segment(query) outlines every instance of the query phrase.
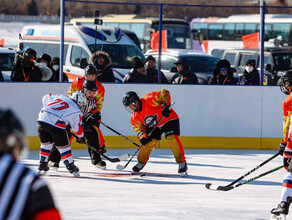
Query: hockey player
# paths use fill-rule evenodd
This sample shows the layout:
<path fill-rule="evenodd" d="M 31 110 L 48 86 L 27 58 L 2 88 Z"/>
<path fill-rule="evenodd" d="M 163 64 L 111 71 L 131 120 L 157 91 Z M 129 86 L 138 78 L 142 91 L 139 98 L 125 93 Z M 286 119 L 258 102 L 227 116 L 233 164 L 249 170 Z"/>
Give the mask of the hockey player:
<path fill-rule="evenodd" d="M 131 123 L 134 129 L 138 134 L 138 138 L 142 145 L 137 158 L 138 163 L 132 168 L 134 172 L 140 172 L 146 164 L 149 158 L 151 152 L 161 138 L 161 136 L 164 132 L 167 141 L 179 166 L 178 172 L 182 175 L 187 175 L 187 164 L 185 159 L 184 150 L 179 138 L 180 133 L 179 118 L 175 111 L 170 109 L 171 98 L 168 90 L 162 88 L 161 90 L 149 93 L 140 98 L 138 96 L 136 92 L 130 91 L 125 94 L 123 98 L 123 105 L 132 113 L 131 118 Z M 164 117 L 150 137 L 148 134 L 160 119 L 162 117 Z"/>
<path fill-rule="evenodd" d="M 22 125 L 18 119 L 15 116 L 11 110 L 6 110 L 0 109 L 0 162 L 1 166 L 0 175 L 0 219 L 32 219 L 36 220 L 49 219 L 54 219 L 58 220 L 61 219 L 60 213 L 56 208 L 51 194 L 47 185 L 35 172 L 28 168 L 22 163 L 18 162 L 19 156 L 24 149 L 24 130 Z"/>
<path fill-rule="evenodd" d="M 71 151 L 70 143 L 66 126 L 69 125 L 79 138 L 77 142 L 83 143 L 85 142 L 82 124 L 82 114 L 80 109 L 87 104 L 87 100 L 84 94 L 80 92 L 75 92 L 68 98 L 62 95 L 55 95 L 49 94 L 45 95 L 42 99 L 43 107 L 39 113 L 38 118 L 38 133 L 41 143 L 40 155 L 39 174 L 45 174 L 49 170 L 48 163 L 48 156 L 54 144 L 62 156 L 63 161 L 70 173 L 72 173 L 75 177 L 79 177 L 79 168 L 74 165 L 74 163 Z"/>
<path fill-rule="evenodd" d="M 284 94 L 289 95 L 285 100 L 282 105 L 283 111 L 283 139 L 280 144 L 279 148 L 279 152 L 283 157 L 283 162 L 287 172 L 285 176 L 283 181 L 281 197 L 281 201 L 277 208 L 271 210 L 272 216 L 271 214 L 271 219 L 285 219 L 285 217 L 288 213 L 290 204 L 292 201 L 292 165 L 291 161 L 292 155 L 292 141 L 291 136 L 292 130 L 292 126 L 290 126 L 291 121 L 292 101 L 292 71 L 286 71 L 281 78 L 281 90 Z"/>

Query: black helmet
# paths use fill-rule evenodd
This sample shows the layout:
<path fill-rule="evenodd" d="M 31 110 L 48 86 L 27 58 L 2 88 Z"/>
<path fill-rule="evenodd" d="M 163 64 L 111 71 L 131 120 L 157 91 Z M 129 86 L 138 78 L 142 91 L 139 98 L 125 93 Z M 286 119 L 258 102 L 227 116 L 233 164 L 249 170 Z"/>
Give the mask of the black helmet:
<path fill-rule="evenodd" d="M 82 90 L 84 91 L 88 90 L 87 91 L 89 90 L 90 91 L 97 91 L 98 89 L 96 84 L 95 81 L 89 80 L 85 80 L 83 84 Z"/>
<path fill-rule="evenodd" d="M 85 76 L 88 75 L 97 75 L 98 73 L 97 69 L 94 65 L 90 64 L 86 66 L 85 69 Z"/>
<path fill-rule="evenodd" d="M 21 144 L 21 149 L 23 148 L 24 144 L 24 129 L 20 121 L 19 121 L 11 110 L 6 110 L 0 109 L 0 152 L 12 153 L 15 147 L 18 143 Z"/>
<path fill-rule="evenodd" d="M 285 87 L 290 86 L 292 86 L 292 71 L 290 70 L 286 72 L 281 76 L 280 81 L 280 88 L 283 93 L 287 95 L 289 95 L 291 91 L 291 89 L 289 90 Z M 287 85 L 285 84 L 288 83 Z"/>
<path fill-rule="evenodd" d="M 134 104 L 135 106 L 136 101 L 139 100 L 139 97 L 136 92 L 130 91 L 126 93 L 123 97 L 123 105 L 125 106 L 129 106 L 130 104 Z"/>

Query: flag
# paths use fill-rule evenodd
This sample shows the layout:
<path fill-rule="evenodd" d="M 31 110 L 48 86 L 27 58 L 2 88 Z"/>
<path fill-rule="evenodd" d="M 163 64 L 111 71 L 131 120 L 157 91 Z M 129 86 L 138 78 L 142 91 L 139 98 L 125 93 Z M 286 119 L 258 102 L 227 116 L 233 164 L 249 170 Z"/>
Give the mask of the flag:
<path fill-rule="evenodd" d="M 1 38 L 0 41 L 0 47 L 4 47 L 4 38 Z"/>
<path fill-rule="evenodd" d="M 243 45 L 243 49 L 259 49 L 259 33 L 257 32 L 255 33 L 250 34 L 246 35 L 243 35 L 242 37 Z"/>
<path fill-rule="evenodd" d="M 155 32 L 157 33 L 151 33 L 150 48 L 151 46 L 152 52 L 157 52 L 159 48 L 159 31 Z M 161 43 L 162 41 L 161 49 L 162 51 L 166 51 L 167 49 L 167 34 L 166 30 L 162 30 L 162 39 Z"/>
<path fill-rule="evenodd" d="M 208 53 L 208 41 L 206 40 L 204 40 L 203 43 L 205 53 Z"/>

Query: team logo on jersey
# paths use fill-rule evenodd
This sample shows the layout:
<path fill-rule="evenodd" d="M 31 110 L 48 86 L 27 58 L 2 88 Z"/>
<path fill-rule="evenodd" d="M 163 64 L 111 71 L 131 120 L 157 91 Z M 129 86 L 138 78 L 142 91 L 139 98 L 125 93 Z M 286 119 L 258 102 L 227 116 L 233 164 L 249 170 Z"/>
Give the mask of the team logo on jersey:
<path fill-rule="evenodd" d="M 146 117 L 145 116 L 144 122 L 147 128 L 150 127 L 154 127 L 156 124 L 156 120 L 158 117 L 156 114 L 154 115 L 150 115 Z"/>

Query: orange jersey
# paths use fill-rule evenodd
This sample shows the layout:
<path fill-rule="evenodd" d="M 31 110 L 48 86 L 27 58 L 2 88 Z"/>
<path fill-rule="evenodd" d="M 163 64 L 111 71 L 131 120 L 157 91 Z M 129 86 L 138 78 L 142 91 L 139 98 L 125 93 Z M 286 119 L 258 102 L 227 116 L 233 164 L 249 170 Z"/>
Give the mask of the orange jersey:
<path fill-rule="evenodd" d="M 291 129 L 292 128 L 290 125 L 291 121 L 292 103 L 292 93 L 290 93 L 290 94 L 285 100 L 282 105 L 283 111 L 283 141 L 286 142 L 287 142 L 287 148 L 288 148 L 292 150 Z"/>
<path fill-rule="evenodd" d="M 146 127 L 154 127 L 160 119 L 162 116 L 162 109 L 161 104 L 165 103 L 169 105 L 171 101 L 171 98 L 168 90 L 164 89 L 161 89 L 161 90 L 149 93 L 145 95 L 140 99 L 142 103 L 142 109 L 141 111 L 133 112 L 133 113 L 131 117 L 131 123 L 133 127 L 133 128 L 136 132 L 145 131 L 146 131 Z M 171 120 L 178 119 L 178 115 L 176 113 L 172 108 L 171 111 L 169 118 L 164 117 L 160 123 L 159 123 L 158 127 L 162 127 L 165 123 Z"/>
<path fill-rule="evenodd" d="M 96 82 L 95 80 L 98 90 L 98 91 L 95 98 L 96 100 L 96 104 L 97 108 L 96 109 L 91 111 L 93 113 L 100 113 L 103 105 L 104 100 L 105 90 L 103 86 L 100 82 L 96 80 Z M 85 80 L 85 78 L 83 77 L 77 77 L 72 83 L 67 93 L 69 97 L 73 92 L 78 91 L 82 89 L 83 83 Z"/>

